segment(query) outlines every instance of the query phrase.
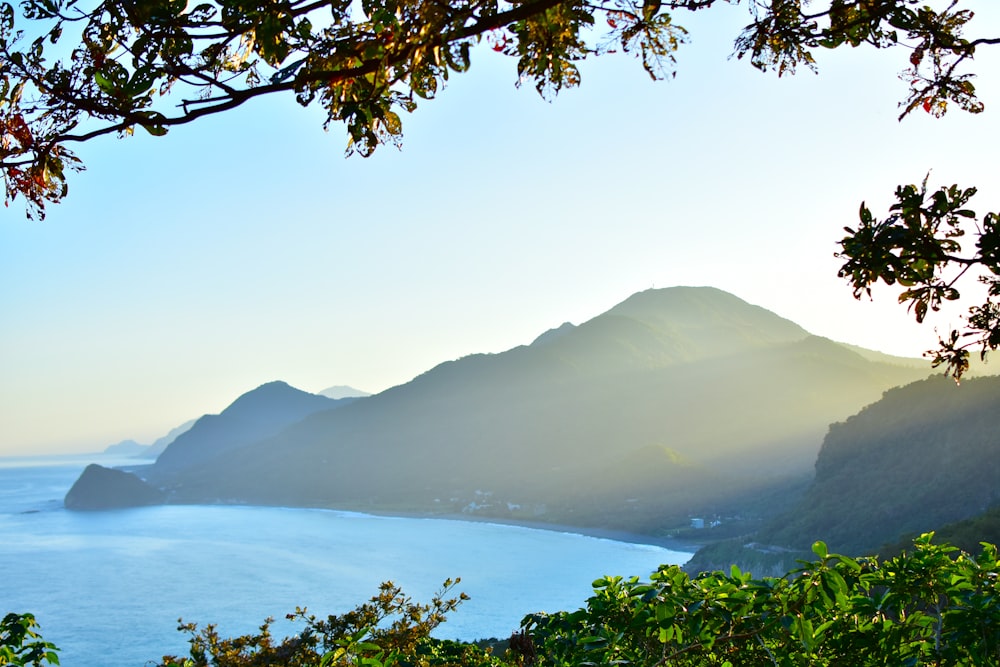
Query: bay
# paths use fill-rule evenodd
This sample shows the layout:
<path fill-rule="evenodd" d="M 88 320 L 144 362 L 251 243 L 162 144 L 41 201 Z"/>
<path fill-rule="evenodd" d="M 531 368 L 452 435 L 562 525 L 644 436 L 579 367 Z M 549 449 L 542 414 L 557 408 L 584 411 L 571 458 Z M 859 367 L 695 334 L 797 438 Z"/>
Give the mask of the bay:
<path fill-rule="evenodd" d="M 0 458 L 0 573 L 0 612 L 34 612 L 45 639 L 58 645 L 63 666 L 139 667 L 166 654 L 186 654 L 186 635 L 177 631 L 178 620 L 216 624 L 223 636 L 254 632 L 266 617 L 275 617 L 274 634 L 287 635 L 298 630 L 283 617 L 300 605 L 319 615 L 343 612 L 373 596 L 382 581 L 394 581 L 416 601 L 428 601 L 447 578 L 462 578 L 456 590 L 471 596 L 434 635 L 467 640 L 509 636 L 526 613 L 579 608 L 591 592 L 591 581 L 605 575 L 646 576 L 663 563 L 683 563 L 691 554 L 655 546 L 590 537 L 579 534 L 481 522 L 376 516 L 327 510 L 237 506 L 162 506 L 98 512 L 66 512 L 61 498 L 91 458 L 49 457 L 43 458 Z M 102 460 L 104 466 L 126 462 Z"/>

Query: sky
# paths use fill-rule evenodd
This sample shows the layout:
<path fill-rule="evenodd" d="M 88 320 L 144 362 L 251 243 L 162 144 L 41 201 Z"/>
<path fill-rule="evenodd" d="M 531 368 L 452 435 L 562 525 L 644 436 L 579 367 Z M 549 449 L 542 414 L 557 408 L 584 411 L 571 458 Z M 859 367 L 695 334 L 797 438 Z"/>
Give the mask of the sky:
<path fill-rule="evenodd" d="M 479 47 L 469 73 L 454 76 L 445 90 L 404 119 L 404 149 L 382 148 L 371 158 L 345 158 L 346 135 L 340 126 L 324 133 L 320 111 L 300 108 L 291 98 L 269 99 L 156 137 L 106 138 L 76 147 L 88 170 L 70 178 L 70 195 L 41 221 L 27 221 L 18 203 L 0 213 L 0 456 L 92 452 L 128 438 L 147 443 L 193 417 L 220 411 L 245 391 L 275 379 L 314 393 L 339 384 L 375 393 L 404 382 L 446 360 L 525 345 L 550 327 L 592 319 L 637 291 L 681 285 L 712 285 L 793 320 L 814 334 L 897 355 L 918 356 L 936 343 L 935 329 L 958 325 L 956 309 L 918 326 L 896 301 L 897 289 L 876 289 L 874 301 L 854 299 L 834 256 L 845 226 L 854 226 L 862 200 L 881 218 L 900 183 L 958 184 L 980 188 L 972 209 L 1000 211 L 997 174 L 1000 53 L 982 50 L 974 65 L 986 112 L 975 117 L 956 110 L 938 121 L 920 112 L 898 123 L 906 52 L 846 48 L 819 54 L 819 72 L 777 78 L 730 57 L 733 39 L 747 19 L 746 8 L 725 6 L 695 15 L 678 12 L 674 20 L 691 31 L 672 81 L 652 82 L 631 56 L 619 54 L 582 62 L 583 84 L 546 103 L 529 84 L 517 89 L 515 61 Z M 1000 34 L 1000 6 L 977 2 L 976 35 Z"/>

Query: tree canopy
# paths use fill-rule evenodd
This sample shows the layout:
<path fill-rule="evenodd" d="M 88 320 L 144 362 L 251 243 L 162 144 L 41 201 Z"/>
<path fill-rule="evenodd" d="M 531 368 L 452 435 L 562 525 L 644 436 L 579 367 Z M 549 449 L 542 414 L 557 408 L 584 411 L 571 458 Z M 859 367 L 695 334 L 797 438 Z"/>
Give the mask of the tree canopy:
<path fill-rule="evenodd" d="M 618 50 L 635 55 L 653 80 L 673 76 L 674 55 L 688 32 L 673 20 L 676 13 L 708 10 L 723 0 L 448 0 L 218 0 L 197 4 L 179 0 L 23 0 L 18 10 L 8 2 L 0 6 L 0 161 L 6 185 L 6 201 L 23 196 L 30 215 L 42 216 L 45 206 L 66 196 L 66 171 L 83 167 L 69 146 L 109 133 L 131 134 L 137 126 L 155 135 L 267 95 L 289 94 L 302 105 L 319 104 L 326 112 L 326 124 L 344 122 L 351 138 L 348 152 L 369 155 L 382 143 L 399 144 L 402 130 L 401 112 L 413 112 L 420 101 L 432 98 L 450 76 L 470 68 L 473 48 L 484 40 L 496 51 L 515 59 L 520 82 L 530 82 L 545 98 L 580 83 L 579 61 Z M 901 47 L 911 86 L 900 116 L 919 108 L 941 116 L 952 102 L 969 111 L 980 112 L 971 75 L 962 68 L 979 46 L 1000 40 L 962 36 L 974 15 L 955 1 L 938 10 L 917 6 L 915 0 L 833 0 L 824 7 L 798 0 L 749 1 L 749 23 L 735 39 L 735 56 L 778 74 L 815 67 L 814 50 L 868 44 L 878 48 Z"/>
<path fill-rule="evenodd" d="M 653 80 L 673 77 L 676 53 L 689 34 L 675 19 L 724 4 L 745 4 L 748 23 L 734 38 L 734 55 L 761 70 L 781 74 L 816 68 L 816 51 L 847 46 L 895 49 L 910 91 L 900 103 L 900 119 L 917 110 L 941 117 L 953 105 L 975 114 L 983 110 L 968 68 L 979 47 L 1000 43 L 1000 37 L 973 34 L 977 25 L 966 0 L 945 0 L 926 7 L 917 0 L 431 0 L 215 0 L 197 4 L 183 0 L 24 0 L 0 5 L 0 168 L 5 184 L 5 205 L 23 197 L 29 218 L 44 217 L 45 207 L 67 196 L 67 174 L 84 166 L 71 147 L 106 134 L 131 135 L 137 126 L 154 135 L 269 95 L 292 95 L 299 104 L 322 106 L 326 125 L 343 123 L 349 135 L 348 154 L 371 155 L 381 144 L 401 145 L 403 112 L 411 112 L 435 95 L 450 77 L 471 68 L 475 47 L 488 47 L 514 60 L 519 82 L 530 83 L 546 99 L 581 82 L 580 63 L 587 58 L 621 52 L 634 56 Z M 919 321 L 942 301 L 960 297 L 947 269 L 997 265 L 996 217 L 988 214 L 980 223 L 978 254 L 960 257 L 958 221 L 975 218 L 963 207 L 974 190 L 956 188 L 933 194 L 925 205 L 926 188 L 900 188 L 900 204 L 880 223 L 863 206 L 860 225 L 842 242 L 843 270 L 859 297 L 877 280 L 906 287 L 900 301 L 909 301 Z M 968 330 L 944 339 L 936 360 L 958 377 L 968 367 L 968 348 L 980 343 L 984 351 L 1000 345 L 1000 308 L 993 302 L 1000 285 L 990 282 L 990 301 L 970 313 Z"/>

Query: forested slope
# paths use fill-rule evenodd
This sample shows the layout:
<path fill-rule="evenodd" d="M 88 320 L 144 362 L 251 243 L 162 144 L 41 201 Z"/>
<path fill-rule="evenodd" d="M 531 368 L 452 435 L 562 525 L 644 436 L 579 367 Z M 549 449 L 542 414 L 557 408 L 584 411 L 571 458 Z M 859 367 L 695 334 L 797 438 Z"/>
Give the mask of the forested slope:
<path fill-rule="evenodd" d="M 728 544 L 715 545 L 698 554 L 691 565 L 693 569 L 714 568 L 727 558 L 742 565 L 778 569 L 785 568 L 815 540 L 822 540 L 838 551 L 855 555 L 879 552 L 894 553 L 905 547 L 911 537 L 924 532 L 941 530 L 941 537 L 971 551 L 978 550 L 979 540 L 997 540 L 997 509 L 992 509 L 1000 497 L 1000 377 L 987 377 L 965 380 L 960 386 L 940 375 L 886 392 L 882 399 L 830 428 L 817 457 L 814 481 L 799 502 L 756 534 Z"/>

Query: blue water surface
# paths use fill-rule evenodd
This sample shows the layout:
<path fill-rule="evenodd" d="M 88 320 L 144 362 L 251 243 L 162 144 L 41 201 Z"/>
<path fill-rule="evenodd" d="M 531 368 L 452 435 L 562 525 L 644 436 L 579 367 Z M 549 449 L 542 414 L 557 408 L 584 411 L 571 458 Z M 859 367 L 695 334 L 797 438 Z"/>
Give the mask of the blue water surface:
<path fill-rule="evenodd" d="M 186 654 L 186 636 L 176 630 L 179 618 L 201 624 L 214 623 L 224 635 L 254 632 L 268 615 L 277 618 L 273 631 L 282 635 L 297 631 L 283 616 L 301 605 L 319 615 L 343 612 L 374 595 L 380 582 L 392 580 L 417 601 L 428 601 L 446 578 L 462 577 L 458 589 L 471 596 L 434 635 L 445 638 L 507 637 L 526 613 L 578 608 L 591 593 L 591 581 L 607 574 L 648 576 L 661 563 L 682 563 L 691 555 L 658 547 L 506 525 L 436 519 L 392 518 L 326 510 L 233 506 L 164 506 L 97 512 L 66 512 L 62 498 L 91 458 L 0 458 L 0 612 L 34 612 L 46 640 L 56 643 L 65 667 L 139 667 L 166 654 Z"/>

